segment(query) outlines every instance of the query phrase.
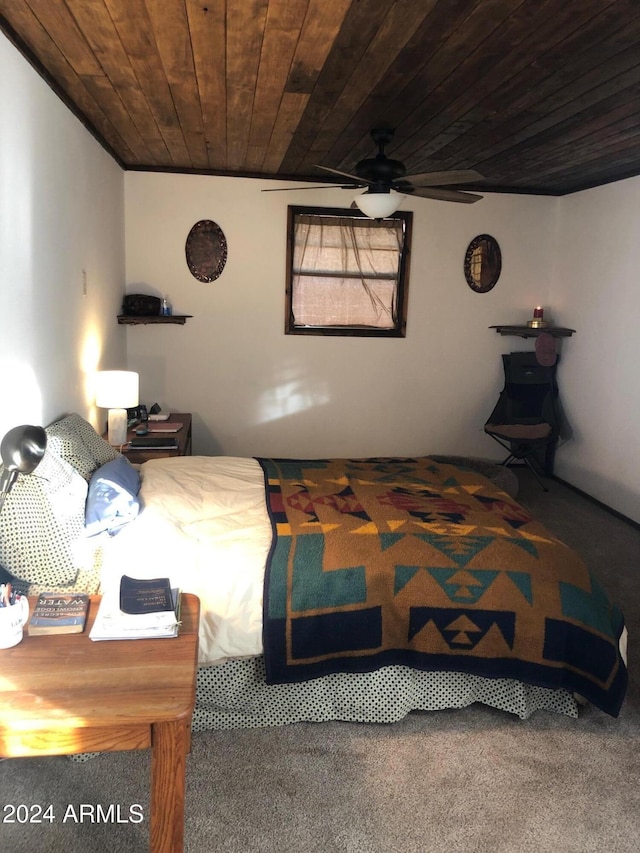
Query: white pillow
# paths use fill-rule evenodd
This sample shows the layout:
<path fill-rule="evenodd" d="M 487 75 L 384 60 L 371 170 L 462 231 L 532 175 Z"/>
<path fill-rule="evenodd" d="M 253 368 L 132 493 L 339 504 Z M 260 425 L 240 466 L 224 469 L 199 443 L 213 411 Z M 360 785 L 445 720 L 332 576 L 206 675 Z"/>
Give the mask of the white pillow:
<path fill-rule="evenodd" d="M 0 564 L 14 576 L 26 582 L 54 588 L 71 583 L 75 580 L 77 573 L 75 554 L 84 530 L 85 505 L 88 488 L 86 480 L 69 464 L 62 459 L 48 446 L 43 458 L 33 473 L 28 475 L 19 475 L 7 497 L 0 516 Z"/>
<path fill-rule="evenodd" d="M 71 465 L 88 481 L 97 468 L 119 456 L 119 452 L 110 445 L 96 432 L 92 426 L 77 413 L 72 413 L 46 427 L 48 446 L 62 459 Z"/>

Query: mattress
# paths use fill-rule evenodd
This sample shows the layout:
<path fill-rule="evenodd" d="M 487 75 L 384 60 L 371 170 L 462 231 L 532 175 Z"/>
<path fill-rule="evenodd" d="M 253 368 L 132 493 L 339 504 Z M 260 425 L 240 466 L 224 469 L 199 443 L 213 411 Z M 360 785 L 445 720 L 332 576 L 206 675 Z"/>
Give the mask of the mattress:
<path fill-rule="evenodd" d="M 207 664 L 262 654 L 262 608 L 264 575 L 272 534 L 265 501 L 264 479 L 259 464 L 252 458 L 195 456 L 152 460 L 141 465 L 141 496 L 144 509 L 137 519 L 115 536 L 104 556 L 101 584 L 103 591 L 120 578 L 124 567 L 137 577 L 169 577 L 173 585 L 199 596 L 201 603 L 201 622 L 199 642 L 199 663 Z"/>

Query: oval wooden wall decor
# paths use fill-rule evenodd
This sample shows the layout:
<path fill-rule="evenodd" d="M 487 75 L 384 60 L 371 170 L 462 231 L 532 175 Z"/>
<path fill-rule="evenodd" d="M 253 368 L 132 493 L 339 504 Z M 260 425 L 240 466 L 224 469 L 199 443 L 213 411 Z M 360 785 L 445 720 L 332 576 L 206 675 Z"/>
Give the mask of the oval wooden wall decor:
<path fill-rule="evenodd" d="M 470 288 L 479 293 L 489 292 L 496 284 L 500 275 L 502 262 L 500 248 L 495 238 L 487 234 L 482 234 L 473 239 L 466 250 L 464 262 L 464 270 L 466 281 Z"/>
<path fill-rule="evenodd" d="M 215 222 L 208 220 L 201 220 L 192 227 L 187 237 L 185 248 L 187 264 L 192 275 L 201 282 L 212 282 L 221 275 L 227 260 L 227 244 L 225 236 L 221 229 Z"/>

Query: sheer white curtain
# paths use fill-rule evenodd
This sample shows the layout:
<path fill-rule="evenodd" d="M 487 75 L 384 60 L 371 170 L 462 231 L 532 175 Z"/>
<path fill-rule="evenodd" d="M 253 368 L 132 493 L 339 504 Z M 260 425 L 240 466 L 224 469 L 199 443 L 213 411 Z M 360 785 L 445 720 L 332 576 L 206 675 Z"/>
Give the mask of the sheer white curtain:
<path fill-rule="evenodd" d="M 393 219 L 378 221 L 335 216 L 300 215 L 295 218 L 292 288 L 292 308 L 295 324 L 303 326 L 350 326 L 393 329 L 397 321 L 398 301 L 398 284 L 403 236 L 403 224 L 401 220 Z"/>

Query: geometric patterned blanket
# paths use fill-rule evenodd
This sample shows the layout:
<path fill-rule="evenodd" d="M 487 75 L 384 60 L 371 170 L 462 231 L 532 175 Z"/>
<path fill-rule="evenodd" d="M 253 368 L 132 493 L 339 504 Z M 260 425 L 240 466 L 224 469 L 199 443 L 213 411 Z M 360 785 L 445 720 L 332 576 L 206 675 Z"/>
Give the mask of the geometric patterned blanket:
<path fill-rule="evenodd" d="M 268 507 L 274 533 L 265 579 L 263 639 L 268 684 L 302 681 L 336 672 L 364 672 L 388 665 L 404 665 L 423 670 L 459 671 L 489 677 L 511 678 L 550 688 L 562 687 L 577 692 L 611 715 L 617 716 L 625 695 L 628 674 L 618 648 L 624 619 L 579 556 L 537 522 L 516 502 L 477 472 L 422 457 L 337 460 L 257 459 L 264 471 Z"/>

